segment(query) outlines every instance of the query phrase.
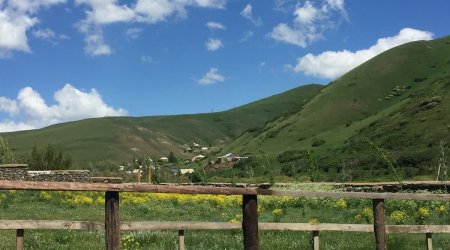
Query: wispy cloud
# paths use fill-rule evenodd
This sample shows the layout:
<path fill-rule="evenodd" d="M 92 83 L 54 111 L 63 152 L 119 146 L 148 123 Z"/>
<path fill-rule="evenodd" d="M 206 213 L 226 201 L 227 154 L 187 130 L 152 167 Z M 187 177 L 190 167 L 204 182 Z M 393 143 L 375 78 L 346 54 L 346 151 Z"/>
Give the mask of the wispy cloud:
<path fill-rule="evenodd" d="M 216 83 L 225 81 L 225 76 L 219 73 L 218 69 L 214 67 L 212 67 L 202 78 L 198 80 L 198 84 L 199 83 L 203 85 L 208 85 Z"/>
<path fill-rule="evenodd" d="M 330 79 L 334 79 L 344 74 L 359 65 L 381 53 L 396 46 L 409 42 L 420 40 L 429 40 L 433 38 L 433 34 L 429 31 L 425 31 L 409 28 L 404 28 L 396 36 L 380 38 L 373 46 L 366 49 L 363 49 L 352 52 L 347 50 L 335 51 L 326 51 L 317 55 L 309 54 L 299 58 L 295 66 L 288 66 L 295 72 L 301 72 L 307 75 Z"/>
<path fill-rule="evenodd" d="M 321 5 L 317 6 L 311 1 L 307 1 L 302 5 L 297 6 L 294 12 L 294 17 L 293 24 L 291 25 L 284 23 L 280 23 L 274 27 L 272 31 L 269 35 L 272 39 L 305 48 L 310 44 L 322 38 L 325 31 L 334 28 L 342 21 L 339 20 L 348 20 L 348 16 L 345 7 L 344 0 L 324 0 Z"/>
<path fill-rule="evenodd" d="M 142 29 L 140 28 L 130 28 L 125 31 L 125 33 L 126 37 L 130 39 L 137 39 L 142 31 Z"/>
<path fill-rule="evenodd" d="M 206 25 L 208 28 L 213 29 L 221 30 L 225 30 L 226 28 L 222 23 L 216 22 L 207 22 Z"/>
<path fill-rule="evenodd" d="M 210 38 L 205 44 L 205 48 L 206 47 L 208 51 L 215 51 L 219 49 L 224 47 L 224 46 L 221 40 L 219 39 Z"/>
<path fill-rule="evenodd" d="M 244 8 L 240 13 L 243 17 L 251 21 L 255 26 L 259 26 L 262 25 L 262 19 L 259 17 L 257 17 L 257 18 L 253 16 L 253 8 L 251 4 L 247 4 Z"/>

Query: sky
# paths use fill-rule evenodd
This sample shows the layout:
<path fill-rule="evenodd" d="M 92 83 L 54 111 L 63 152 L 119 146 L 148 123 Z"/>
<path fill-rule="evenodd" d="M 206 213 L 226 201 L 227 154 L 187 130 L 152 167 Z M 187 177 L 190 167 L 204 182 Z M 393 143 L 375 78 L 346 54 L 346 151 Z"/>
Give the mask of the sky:
<path fill-rule="evenodd" d="M 434 39 L 450 35 L 449 0 L 381 0 L 373 1 L 349 0 L 0 0 L 0 132 L 40 128 L 58 123 L 94 117 L 166 115 L 223 111 L 309 83 L 327 84 L 362 63 L 390 48 L 412 41 Z"/>

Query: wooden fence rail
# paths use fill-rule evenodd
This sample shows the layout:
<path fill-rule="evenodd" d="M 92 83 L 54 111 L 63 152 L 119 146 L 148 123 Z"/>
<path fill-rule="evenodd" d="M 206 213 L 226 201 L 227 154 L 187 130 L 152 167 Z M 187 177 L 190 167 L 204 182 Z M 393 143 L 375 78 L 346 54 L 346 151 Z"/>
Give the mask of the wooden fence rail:
<path fill-rule="evenodd" d="M 179 249 L 185 249 L 184 244 L 184 236 L 186 230 L 239 230 L 243 227 L 238 223 L 216 222 L 167 221 L 128 221 L 120 223 L 120 231 L 145 231 L 168 230 L 178 231 Z M 17 249 L 23 249 L 24 245 L 24 230 L 30 230 L 96 230 L 100 231 L 105 229 L 104 223 L 100 222 L 82 221 L 44 220 L 0 220 L 0 230 L 16 230 L 16 243 Z M 370 224 L 335 224 L 323 223 L 319 224 L 297 223 L 258 223 L 259 230 L 272 231 L 308 231 L 312 232 L 313 249 L 319 249 L 319 232 L 324 231 L 356 232 L 373 233 L 375 228 Z M 425 234 L 427 249 L 432 249 L 432 233 L 450 233 L 450 225 L 386 225 L 386 233 L 390 234 L 397 233 L 406 233 Z"/>
<path fill-rule="evenodd" d="M 102 226 L 105 231 L 105 249 L 120 249 L 120 230 L 163 230 L 157 228 L 165 224 L 168 230 L 179 230 L 180 246 L 184 245 L 184 230 L 193 230 L 192 225 L 197 225 L 199 230 L 206 225 L 219 228 L 203 228 L 206 230 L 211 229 L 237 229 L 235 224 L 221 223 L 207 224 L 203 223 L 197 224 L 190 222 L 186 225 L 179 222 L 170 222 L 184 227 L 176 226 L 167 222 L 157 222 L 159 226 L 150 224 L 146 222 L 120 222 L 119 211 L 119 192 L 138 192 L 161 193 L 194 194 L 239 195 L 243 197 L 242 207 L 243 219 L 242 225 L 236 225 L 243 230 L 244 240 L 244 249 L 259 249 L 259 230 L 278 230 L 311 231 L 314 243 L 313 248 L 318 250 L 319 244 L 319 232 L 334 229 L 338 231 L 373 232 L 375 236 L 376 250 L 386 250 L 386 233 L 426 233 L 428 250 L 432 245 L 432 232 L 446 233 L 450 232 L 449 226 L 393 226 L 385 224 L 385 210 L 384 203 L 385 199 L 450 201 L 450 194 L 385 193 L 353 192 L 312 192 L 226 187 L 188 186 L 176 186 L 141 184 L 112 184 L 90 183 L 55 182 L 5 181 L 0 181 L 0 190 L 36 190 L 59 191 L 94 191 L 105 192 L 105 222 L 101 225 L 94 222 L 81 222 L 51 221 L 54 225 L 44 221 L 33 221 L 22 224 L 18 221 L 1 221 L 0 229 L 6 229 L 9 224 L 11 229 L 17 229 L 17 248 L 23 247 L 24 229 L 33 229 L 25 226 L 37 225 L 39 229 L 43 229 L 47 226 L 51 226 L 70 229 L 97 229 Z M 313 225 L 297 223 L 258 223 L 257 212 L 257 195 L 311 197 L 358 198 L 372 199 L 373 203 L 374 225 L 340 224 L 325 224 Z"/>

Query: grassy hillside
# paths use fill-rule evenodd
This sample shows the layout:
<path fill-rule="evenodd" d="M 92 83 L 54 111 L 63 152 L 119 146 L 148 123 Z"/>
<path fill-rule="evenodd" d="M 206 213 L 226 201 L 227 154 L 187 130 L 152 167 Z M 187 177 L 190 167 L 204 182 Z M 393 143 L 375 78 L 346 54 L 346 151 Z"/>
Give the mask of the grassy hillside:
<path fill-rule="evenodd" d="M 437 147 L 440 140 L 447 142 L 444 147 L 449 148 L 450 112 L 449 88 L 450 82 L 450 36 L 438 40 L 414 42 L 397 47 L 385 52 L 354 69 L 322 89 L 318 95 L 305 105 L 301 111 L 288 117 L 282 117 L 256 130 L 249 131 L 227 146 L 224 151 L 232 151 L 254 155 L 263 152 L 279 166 L 293 162 L 281 162 L 276 160 L 283 152 L 308 150 L 316 156 L 324 177 L 336 179 L 344 165 L 350 165 L 358 171 L 362 169 L 384 178 L 394 178 L 384 163 L 379 161 L 376 154 L 360 141 L 365 136 L 380 146 L 390 150 L 395 158 L 412 169 L 404 169 L 403 174 L 410 176 L 433 174 L 430 167 L 437 154 Z M 305 172 L 305 167 L 300 167 L 295 172 Z M 302 156 L 293 156 L 294 162 Z M 355 178 L 364 178 L 364 175 L 356 175 Z"/>
<path fill-rule="evenodd" d="M 147 117 L 114 117 L 91 119 L 60 124 L 37 130 L 9 133 L 4 133 L 3 135 L 19 155 L 31 152 L 32 146 L 44 147 L 50 143 L 67 153 L 71 154 L 77 166 L 83 165 L 85 161 L 114 160 L 129 160 L 134 156 L 150 155 L 155 157 L 167 155 L 172 151 L 179 155 L 183 155 L 183 145 L 196 142 L 205 145 L 220 145 L 237 137 L 247 130 L 273 120 L 281 115 L 295 113 L 301 106 L 309 101 L 323 86 L 314 84 L 299 87 L 283 93 L 276 95 L 236 108 L 222 112 L 203 114 Z"/>

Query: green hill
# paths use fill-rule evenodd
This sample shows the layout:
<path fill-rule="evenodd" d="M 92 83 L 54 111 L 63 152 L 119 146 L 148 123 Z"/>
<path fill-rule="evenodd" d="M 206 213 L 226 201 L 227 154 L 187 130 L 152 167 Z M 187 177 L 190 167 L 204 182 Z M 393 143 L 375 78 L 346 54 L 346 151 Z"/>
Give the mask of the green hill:
<path fill-rule="evenodd" d="M 127 161 L 136 156 L 151 156 L 155 157 L 166 156 L 172 151 L 182 157 L 183 155 L 184 144 L 198 143 L 202 145 L 222 146 L 224 143 L 236 138 L 247 130 L 273 120 L 280 116 L 294 113 L 303 105 L 316 95 L 323 86 L 316 84 L 302 86 L 228 111 L 214 113 L 170 116 L 138 117 L 112 117 L 82 120 L 55 125 L 41 129 L 1 134 L 7 139 L 17 155 L 29 154 L 33 146 L 42 148 L 50 143 L 72 156 L 77 166 L 83 166 L 86 161 L 115 160 Z M 192 157 L 190 154 L 185 157 Z"/>
<path fill-rule="evenodd" d="M 298 112 L 288 117 L 282 117 L 256 130 L 249 131 L 225 148 L 224 152 L 232 151 L 243 154 L 258 155 L 263 151 L 266 156 L 274 160 L 274 164 L 290 174 L 305 174 L 306 168 L 300 152 L 307 150 L 316 156 L 323 179 L 337 179 L 343 168 L 352 168 L 354 178 L 364 179 L 368 176 L 379 176 L 383 178 L 393 178 L 392 173 L 387 167 L 386 163 L 378 159 L 377 154 L 360 140 L 367 137 L 378 145 L 389 150 L 402 167 L 401 174 L 407 177 L 433 174 L 432 162 L 438 156 L 438 143 L 443 139 L 448 150 L 450 139 L 450 94 L 450 36 L 436 40 L 414 42 L 397 47 L 383 53 L 354 69 L 327 86 Z M 282 160 L 291 157 L 289 161 Z"/>

